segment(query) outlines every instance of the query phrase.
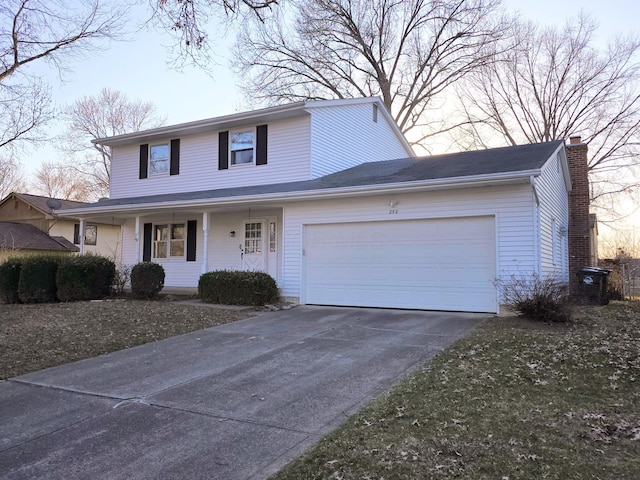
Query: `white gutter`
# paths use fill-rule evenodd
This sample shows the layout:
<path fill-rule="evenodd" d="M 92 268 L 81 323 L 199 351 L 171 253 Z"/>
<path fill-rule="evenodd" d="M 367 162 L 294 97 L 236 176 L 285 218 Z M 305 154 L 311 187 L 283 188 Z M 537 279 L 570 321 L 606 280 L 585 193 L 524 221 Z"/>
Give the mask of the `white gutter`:
<path fill-rule="evenodd" d="M 524 181 L 540 174 L 539 170 L 513 172 L 497 175 L 482 175 L 425 181 L 400 182 L 377 185 L 353 186 L 305 191 L 281 192 L 229 197 L 195 199 L 191 200 L 176 200 L 160 202 L 154 202 L 90 207 L 75 209 L 59 210 L 60 215 L 86 216 L 93 214 L 109 213 L 136 212 L 161 208 L 199 208 L 215 206 L 224 206 L 269 201 L 287 201 L 337 198 L 371 194 L 397 193 L 432 190 L 497 185 L 507 183 L 512 183 L 516 180 Z"/>

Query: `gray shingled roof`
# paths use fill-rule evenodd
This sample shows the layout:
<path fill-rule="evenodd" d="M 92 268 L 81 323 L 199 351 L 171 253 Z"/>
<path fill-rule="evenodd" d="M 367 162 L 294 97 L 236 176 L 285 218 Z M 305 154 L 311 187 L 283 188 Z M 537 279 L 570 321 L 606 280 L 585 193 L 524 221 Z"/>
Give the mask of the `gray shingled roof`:
<path fill-rule="evenodd" d="M 481 176 L 497 176 L 509 173 L 525 172 L 538 170 L 563 143 L 562 141 L 541 143 L 441 155 L 364 163 L 355 167 L 313 180 L 211 190 L 103 200 L 93 204 L 87 204 L 80 207 L 123 206 L 141 204 L 241 197 L 353 187 L 382 185 L 421 181 L 456 179 Z"/>
<path fill-rule="evenodd" d="M 24 250 L 35 250 L 52 251 L 69 252 L 78 251 L 78 248 L 62 237 L 52 237 L 50 236 L 33 225 L 9 222 L 0 222 L 0 248 Z"/>
<path fill-rule="evenodd" d="M 60 209 L 76 208 L 80 206 L 87 205 L 87 202 L 71 201 L 73 200 L 56 199 L 48 197 L 36 195 L 21 193 L 14 193 L 17 197 L 21 199 L 39 209 L 44 212 L 51 213 L 51 209 L 46 203 L 51 200 L 57 200 L 60 204 Z"/>

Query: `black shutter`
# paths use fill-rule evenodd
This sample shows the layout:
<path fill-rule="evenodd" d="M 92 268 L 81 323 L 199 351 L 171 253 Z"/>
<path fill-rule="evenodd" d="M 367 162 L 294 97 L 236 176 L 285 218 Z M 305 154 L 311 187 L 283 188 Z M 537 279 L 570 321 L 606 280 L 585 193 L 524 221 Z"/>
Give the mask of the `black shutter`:
<path fill-rule="evenodd" d="M 180 167 L 179 168 L 180 156 L 180 139 L 171 140 L 170 149 L 170 175 L 178 175 Z"/>
<path fill-rule="evenodd" d="M 149 144 L 141 144 L 140 147 L 140 156 L 139 175 L 139 179 L 143 179 L 147 178 L 148 174 L 148 152 Z"/>
<path fill-rule="evenodd" d="M 223 131 L 219 133 L 219 170 L 223 170 L 229 168 L 229 131 Z"/>
<path fill-rule="evenodd" d="M 267 165 L 267 125 L 257 125 L 256 144 L 256 165 Z"/>
<path fill-rule="evenodd" d="M 147 262 L 151 261 L 151 255 L 152 233 L 152 223 L 144 223 L 143 244 L 143 261 Z"/>
<path fill-rule="evenodd" d="M 79 245 L 80 243 L 80 235 L 79 230 L 80 232 L 79 224 L 74 224 L 74 244 Z"/>
<path fill-rule="evenodd" d="M 186 261 L 196 261 L 196 249 L 197 227 L 197 220 L 187 221 L 187 227 L 186 250 Z"/>

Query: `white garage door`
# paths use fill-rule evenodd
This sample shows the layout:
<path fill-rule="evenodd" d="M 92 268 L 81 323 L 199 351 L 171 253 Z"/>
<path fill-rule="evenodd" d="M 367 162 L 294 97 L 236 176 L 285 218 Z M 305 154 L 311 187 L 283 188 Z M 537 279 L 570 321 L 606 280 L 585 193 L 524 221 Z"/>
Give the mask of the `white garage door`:
<path fill-rule="evenodd" d="M 305 232 L 303 284 L 303 301 L 308 304 L 402 308 L 486 312 L 497 312 L 497 302 L 494 281 L 496 277 L 495 230 L 494 216 L 446 219 L 306 225 Z"/>

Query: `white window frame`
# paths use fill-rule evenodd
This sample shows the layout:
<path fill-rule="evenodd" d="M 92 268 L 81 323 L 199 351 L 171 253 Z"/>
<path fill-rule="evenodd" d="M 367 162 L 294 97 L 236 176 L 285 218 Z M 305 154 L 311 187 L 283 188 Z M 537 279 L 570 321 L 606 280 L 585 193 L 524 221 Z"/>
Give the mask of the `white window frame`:
<path fill-rule="evenodd" d="M 237 167 L 241 167 L 249 165 L 255 165 L 256 161 L 256 128 L 247 128 L 245 129 L 239 129 L 233 130 L 229 132 L 229 145 L 228 160 L 229 166 L 233 168 Z M 234 135 L 244 134 L 245 133 L 251 133 L 252 137 L 252 158 L 251 162 L 241 163 L 234 163 L 234 157 L 233 152 L 247 150 L 249 149 L 234 149 L 233 146 L 234 144 L 233 139 Z"/>
<path fill-rule="evenodd" d="M 168 222 L 166 223 L 158 223 L 153 225 L 152 250 L 152 258 L 159 260 L 182 259 L 186 259 L 186 246 L 187 226 L 187 222 Z M 182 241 L 182 255 L 171 255 L 172 251 L 171 247 L 173 242 Z M 166 227 L 168 230 L 166 239 L 157 239 L 158 234 L 157 233 L 159 227 Z M 183 238 L 172 238 L 174 230 L 174 227 L 179 227 L 181 226 L 183 230 Z M 158 248 L 158 244 L 162 242 L 165 245 L 166 256 L 157 257 Z"/>
<path fill-rule="evenodd" d="M 169 175 L 170 171 L 170 162 L 171 150 L 169 142 L 153 144 L 149 146 L 149 150 L 148 167 L 149 176 L 162 176 Z M 159 159 L 152 159 L 153 150 L 157 147 L 166 147 L 167 151 L 167 156 Z M 155 172 L 151 164 L 155 161 L 166 161 L 166 171 L 159 172 Z"/>

